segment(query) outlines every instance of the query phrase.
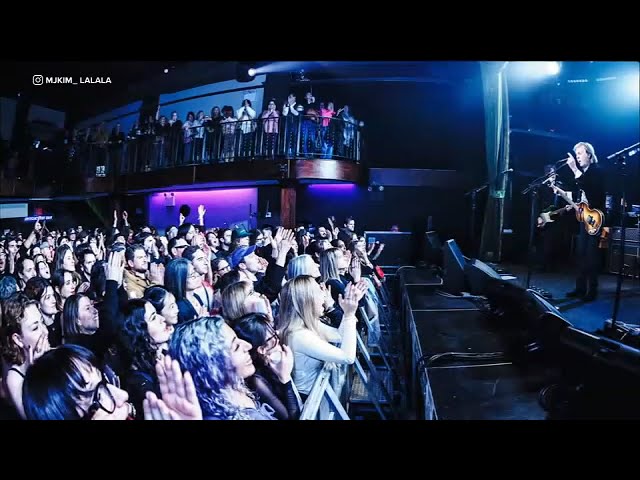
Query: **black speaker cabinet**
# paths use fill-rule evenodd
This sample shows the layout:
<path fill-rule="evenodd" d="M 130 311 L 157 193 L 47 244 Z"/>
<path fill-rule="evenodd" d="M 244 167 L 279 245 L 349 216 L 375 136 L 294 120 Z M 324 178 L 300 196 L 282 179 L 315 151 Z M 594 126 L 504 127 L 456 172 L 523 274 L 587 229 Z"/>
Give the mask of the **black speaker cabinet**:
<path fill-rule="evenodd" d="M 384 243 L 385 247 L 381 254 L 376 261 L 378 265 L 385 267 L 413 265 L 412 257 L 414 248 L 414 234 L 410 232 L 372 231 L 365 231 L 365 237 L 368 245 L 375 242 Z"/>
<path fill-rule="evenodd" d="M 625 240 L 624 257 L 624 263 L 625 267 L 622 273 L 628 276 L 632 275 L 637 276 L 640 268 L 640 250 L 638 242 L 629 241 Z M 612 241 L 608 250 L 608 269 L 610 273 L 619 274 L 620 259 L 621 245 L 620 241 Z"/>

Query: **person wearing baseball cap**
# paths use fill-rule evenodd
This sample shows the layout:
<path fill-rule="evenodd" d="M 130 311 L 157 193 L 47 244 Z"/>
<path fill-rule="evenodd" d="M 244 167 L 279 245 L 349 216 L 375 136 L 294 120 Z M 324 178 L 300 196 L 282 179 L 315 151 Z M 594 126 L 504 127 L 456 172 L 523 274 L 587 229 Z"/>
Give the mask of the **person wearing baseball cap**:
<path fill-rule="evenodd" d="M 258 293 L 262 293 L 272 302 L 276 299 L 280 291 L 285 272 L 284 264 L 284 260 L 279 258 L 274 261 L 270 262 L 256 254 L 256 245 L 237 247 L 228 258 L 230 266 L 239 272 L 241 281 L 250 281 L 253 285 L 253 290 Z"/>
<path fill-rule="evenodd" d="M 255 244 L 250 246 L 237 246 L 229 256 L 229 262 L 232 269 L 247 270 L 254 274 L 257 273 L 264 272 L 264 268 L 260 268 L 254 261 L 259 261 L 259 258 L 250 258 L 245 261 L 245 258 L 251 256 L 258 257 L 254 255 L 256 248 Z M 243 268 L 238 266 L 243 263 Z M 249 268 L 250 266 L 254 268 Z"/>

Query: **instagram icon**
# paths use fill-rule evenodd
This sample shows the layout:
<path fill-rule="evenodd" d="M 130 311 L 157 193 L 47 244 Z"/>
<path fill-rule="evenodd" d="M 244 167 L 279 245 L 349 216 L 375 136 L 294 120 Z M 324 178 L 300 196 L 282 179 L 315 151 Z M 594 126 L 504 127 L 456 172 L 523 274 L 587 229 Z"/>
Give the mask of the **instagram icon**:
<path fill-rule="evenodd" d="M 33 75 L 33 85 L 42 85 L 43 83 L 43 76 L 41 75 Z"/>

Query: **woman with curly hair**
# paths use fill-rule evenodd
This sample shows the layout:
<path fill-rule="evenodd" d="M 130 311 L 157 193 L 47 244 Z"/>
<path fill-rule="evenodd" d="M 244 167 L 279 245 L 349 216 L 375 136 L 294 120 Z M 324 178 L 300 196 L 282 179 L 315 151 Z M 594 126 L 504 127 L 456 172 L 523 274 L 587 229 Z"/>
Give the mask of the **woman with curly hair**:
<path fill-rule="evenodd" d="M 269 406 L 258 402 L 245 384 L 244 379 L 254 374 L 255 370 L 250 353 L 252 345 L 238 337 L 220 316 L 198 318 L 178 325 L 169 343 L 169 355 L 178 362 L 181 368 L 192 376 L 204 419 L 219 420 L 249 419 L 264 420 L 275 420 L 273 409 Z"/>
<path fill-rule="evenodd" d="M 37 303 L 22 292 L 16 292 L 4 301 L 2 324 L 0 331 L 0 353 L 5 364 L 9 367 L 5 376 L 6 388 L 12 403 L 21 418 L 26 418 L 22 397 L 24 379 L 28 369 L 35 359 L 49 349 L 48 332 Z"/>
<path fill-rule="evenodd" d="M 160 396 L 160 392 L 155 367 L 156 361 L 162 357 L 173 332 L 173 326 L 167 323 L 163 316 L 159 315 L 154 307 L 149 301 L 142 299 L 133 299 L 128 302 L 124 309 L 124 320 L 123 329 L 120 336 L 120 354 L 124 375 L 123 385 L 141 420 L 143 410 L 142 405 L 147 391 L 151 391 Z"/>

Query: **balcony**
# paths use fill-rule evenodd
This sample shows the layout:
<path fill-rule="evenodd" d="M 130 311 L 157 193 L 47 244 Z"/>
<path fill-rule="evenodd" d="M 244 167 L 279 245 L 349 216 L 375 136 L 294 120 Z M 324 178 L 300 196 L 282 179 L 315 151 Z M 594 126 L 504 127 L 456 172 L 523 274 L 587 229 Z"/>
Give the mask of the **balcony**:
<path fill-rule="evenodd" d="M 328 181 L 356 183 L 362 181 L 365 172 L 361 163 L 361 127 L 340 118 L 314 120 L 300 116 L 288 121 L 286 116 L 275 121 L 262 119 L 224 123 L 208 127 L 175 128 L 158 124 L 148 129 L 137 128 L 126 136 L 122 134 L 100 141 L 93 136 L 86 137 L 55 153 L 32 150 L 29 155 L 27 171 L 4 177 L 0 183 L 0 194 L 4 196 L 37 197 L 53 197 L 75 195 L 93 196 L 114 193 L 152 192 L 170 188 L 208 188 L 273 184 L 290 185 Z"/>

